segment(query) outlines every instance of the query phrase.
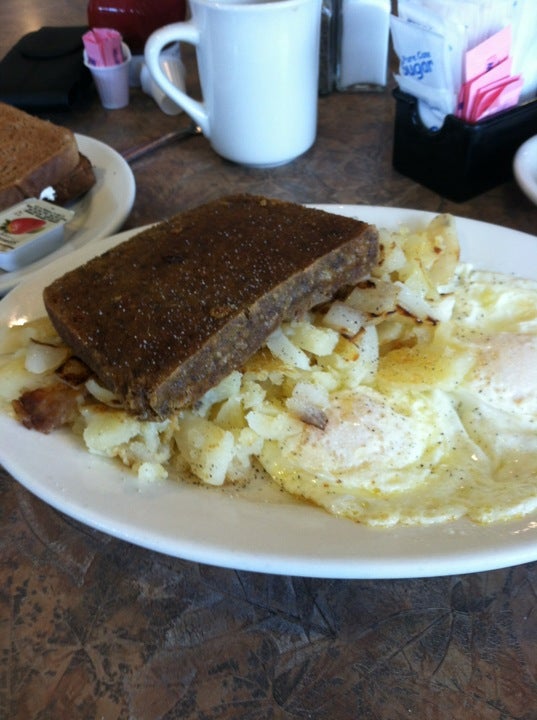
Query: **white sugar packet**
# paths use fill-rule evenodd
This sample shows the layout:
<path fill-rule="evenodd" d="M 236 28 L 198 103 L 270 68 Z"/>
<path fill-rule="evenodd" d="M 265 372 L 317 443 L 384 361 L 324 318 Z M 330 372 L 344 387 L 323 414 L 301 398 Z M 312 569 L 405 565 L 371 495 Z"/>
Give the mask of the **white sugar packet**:
<path fill-rule="evenodd" d="M 520 99 L 521 102 L 537 99 L 537 2 L 533 0 L 512 0 L 512 52 L 513 64 L 512 71 L 513 75 L 521 74 L 523 82 Z"/>
<path fill-rule="evenodd" d="M 392 15 L 390 24 L 394 49 L 399 58 L 399 73 L 394 76 L 400 89 L 416 97 L 422 121 L 428 128 L 437 128 L 441 126 L 446 115 L 454 111 L 457 97 L 452 76 L 449 58 L 449 50 L 443 36 L 414 22 L 408 22 Z"/>

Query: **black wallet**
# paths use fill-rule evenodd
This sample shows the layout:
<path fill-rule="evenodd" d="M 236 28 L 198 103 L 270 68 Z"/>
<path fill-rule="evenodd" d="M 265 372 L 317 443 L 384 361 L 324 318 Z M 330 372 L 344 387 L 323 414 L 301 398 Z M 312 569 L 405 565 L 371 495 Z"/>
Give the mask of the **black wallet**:
<path fill-rule="evenodd" d="M 29 112 L 67 110 L 84 102 L 93 91 L 91 74 L 83 63 L 83 45 L 82 36 L 88 28 L 84 26 L 76 27 L 43 27 L 22 37 L 0 63 L 0 100 Z"/>

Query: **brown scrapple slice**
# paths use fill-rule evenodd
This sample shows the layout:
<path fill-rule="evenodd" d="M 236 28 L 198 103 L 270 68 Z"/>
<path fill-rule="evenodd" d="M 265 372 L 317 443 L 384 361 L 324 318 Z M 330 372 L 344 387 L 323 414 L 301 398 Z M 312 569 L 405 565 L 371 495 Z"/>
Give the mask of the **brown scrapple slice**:
<path fill-rule="evenodd" d="M 211 387 L 251 356 L 283 319 L 288 319 L 331 297 L 336 290 L 365 276 L 377 259 L 378 245 L 377 229 L 362 222 L 294 204 L 255 196 L 238 195 L 220 199 L 183 213 L 142 232 L 122 244 L 56 280 L 43 291 L 46 308 L 61 337 L 94 372 L 105 386 L 119 395 L 131 411 L 143 417 L 165 417 L 197 400 Z"/>

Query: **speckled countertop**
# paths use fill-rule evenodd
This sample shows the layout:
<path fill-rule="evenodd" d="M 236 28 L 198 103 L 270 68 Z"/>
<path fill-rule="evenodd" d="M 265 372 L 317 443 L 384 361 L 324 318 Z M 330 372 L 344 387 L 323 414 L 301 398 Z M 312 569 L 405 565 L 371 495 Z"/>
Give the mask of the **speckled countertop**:
<path fill-rule="evenodd" d="M 409 717 L 430 720 L 532 720 L 537 718 L 537 563 L 481 573 L 436 578 L 399 580 L 333 580 L 280 576 L 225 569 L 168 557 L 130 544 L 82 525 L 41 502 L 0 468 L 0 719 L 5 720 L 173 720 L 274 720 L 282 718 L 309 718 L 313 720 L 398 720 Z M 206 139 L 200 136 L 160 150 L 132 164 L 137 184 L 136 202 L 124 228 L 136 227 L 229 192 L 253 192 L 301 202 L 366 204 L 445 211 L 534 233 L 537 229 L 537 211 L 512 180 L 465 203 L 452 203 L 397 173 L 391 166 L 394 102 L 388 90 L 382 94 L 332 95 L 319 99 L 319 127 L 316 145 L 304 156 L 286 166 L 269 170 L 249 170 L 223 161 L 212 152 Z M 99 139 L 120 151 L 171 130 L 188 120 L 163 115 L 148 97 L 135 90 L 129 108 L 112 112 L 103 110 L 95 100 L 87 108 L 51 118 L 83 134 Z M 2 0 L 0 7 L 0 55 L 24 33 L 44 25 L 85 23 L 85 1 Z"/>

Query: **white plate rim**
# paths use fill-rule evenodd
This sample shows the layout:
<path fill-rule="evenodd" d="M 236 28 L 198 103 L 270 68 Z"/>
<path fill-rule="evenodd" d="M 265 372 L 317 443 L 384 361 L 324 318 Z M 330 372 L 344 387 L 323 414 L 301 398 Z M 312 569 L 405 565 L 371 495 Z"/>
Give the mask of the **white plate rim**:
<path fill-rule="evenodd" d="M 105 143 L 97 139 L 75 133 L 79 151 L 88 157 L 94 167 L 97 183 L 81 198 L 67 206 L 75 212 L 75 216 L 70 225 L 74 229 L 66 231 L 65 241 L 53 252 L 18 270 L 9 272 L 0 271 L 0 296 L 8 292 L 19 283 L 46 265 L 96 239 L 109 236 L 121 227 L 131 211 L 135 199 L 136 187 L 134 176 L 131 167 L 118 152 Z"/>
<path fill-rule="evenodd" d="M 0 462 L 23 486 L 56 509 L 92 527 L 139 546 L 192 561 L 242 570 L 288 575 L 333 578 L 389 579 L 438 576 L 490 570 L 537 560 L 537 514 L 512 522 L 483 527 L 464 521 L 429 527 L 377 530 L 332 517 L 322 510 L 293 502 L 265 502 L 174 482 L 144 486 L 113 462 L 87 454 L 66 432 L 48 436 L 32 434 L 6 416 L 0 416 Z M 475 220 L 456 218 L 465 262 L 482 262 L 484 246 L 488 262 L 482 268 L 516 274 L 531 268 L 530 277 L 537 278 L 537 237 Z M 69 268 L 131 236 L 136 231 L 127 231 L 64 257 L 32 276 L 0 302 L 0 319 L 2 323 L 26 313 L 38 313 L 42 287 Z M 387 227 L 418 224 L 433 217 L 435 213 L 404 209 L 353 205 L 314 205 L 326 210 L 352 216 Z M 32 437 L 32 453 L 23 451 Z"/>
<path fill-rule="evenodd" d="M 537 204 L 537 134 L 524 142 L 516 152 L 513 163 L 513 169 L 515 177 L 520 187 L 527 196 L 533 203 Z"/>

